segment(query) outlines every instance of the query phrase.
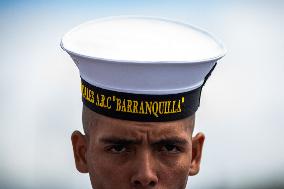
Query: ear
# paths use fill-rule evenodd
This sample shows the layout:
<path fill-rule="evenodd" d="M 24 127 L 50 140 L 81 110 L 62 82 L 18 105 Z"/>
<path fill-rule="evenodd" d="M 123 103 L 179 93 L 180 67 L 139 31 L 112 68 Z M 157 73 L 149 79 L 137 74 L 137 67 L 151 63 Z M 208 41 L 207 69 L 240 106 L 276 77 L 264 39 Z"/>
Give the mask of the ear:
<path fill-rule="evenodd" d="M 198 173 L 200 169 L 200 165 L 202 153 L 203 146 L 205 138 L 205 135 L 203 133 L 199 133 L 194 137 L 192 139 L 192 157 L 190 169 L 189 174 L 189 176 L 193 176 L 197 174 Z"/>
<path fill-rule="evenodd" d="M 72 134 L 71 138 L 73 147 L 73 151 L 75 160 L 76 167 L 79 172 L 84 173 L 88 173 L 88 168 L 86 159 L 87 147 L 86 139 L 85 135 L 82 134 L 78 131 L 74 131 Z"/>

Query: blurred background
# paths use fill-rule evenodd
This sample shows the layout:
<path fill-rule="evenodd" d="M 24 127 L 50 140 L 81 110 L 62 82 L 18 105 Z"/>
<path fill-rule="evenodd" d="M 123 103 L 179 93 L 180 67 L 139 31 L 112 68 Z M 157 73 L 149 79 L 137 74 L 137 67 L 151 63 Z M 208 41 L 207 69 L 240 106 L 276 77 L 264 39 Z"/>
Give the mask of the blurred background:
<path fill-rule="evenodd" d="M 82 130 L 80 84 L 79 72 L 71 59 L 60 47 L 60 41 L 65 32 L 83 22 L 100 17 L 131 14 L 140 15 L 159 16 L 184 22 L 205 29 L 223 41 L 228 51 L 226 56 L 219 63 L 203 90 L 200 108 L 197 113 L 196 132 L 203 131 L 207 137 L 202 160 L 201 171 L 197 176 L 189 178 L 188 188 L 199 189 L 277 189 L 284 188 L 284 83 L 284 36 L 284 1 L 193 1 L 187 0 L 119 1 L 115 0 L 101 1 L 74 0 L 24 1 L 12 0 L 8 1 L 0 1 L 0 98 L 0 189 L 28 188 L 33 189 L 91 188 L 88 176 L 77 172 L 74 164 L 70 136 L 73 130 Z"/>

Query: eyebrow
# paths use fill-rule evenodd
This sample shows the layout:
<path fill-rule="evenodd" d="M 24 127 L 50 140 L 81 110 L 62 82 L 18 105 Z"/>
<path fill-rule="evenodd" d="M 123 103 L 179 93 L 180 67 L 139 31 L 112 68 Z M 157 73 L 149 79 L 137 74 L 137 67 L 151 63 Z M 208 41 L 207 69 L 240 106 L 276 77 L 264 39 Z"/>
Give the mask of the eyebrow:
<path fill-rule="evenodd" d="M 168 137 L 170 138 L 165 138 L 152 143 L 154 145 L 160 145 L 173 144 L 180 145 L 184 145 L 188 144 L 188 141 L 185 139 L 177 137 Z"/>
<path fill-rule="evenodd" d="M 106 138 L 101 138 L 99 141 L 106 144 L 113 144 L 126 145 L 130 145 L 141 144 L 142 142 L 141 140 L 131 139 L 126 138 L 114 137 L 104 137 Z"/>
<path fill-rule="evenodd" d="M 141 144 L 142 142 L 142 140 L 130 139 L 126 138 L 114 137 L 104 137 L 106 138 L 101 138 L 99 141 L 106 144 L 111 144 L 128 145 L 134 145 Z M 184 145 L 188 144 L 188 141 L 185 139 L 177 137 L 170 137 L 168 138 L 164 138 L 151 143 L 151 145 L 164 145 L 169 144 Z"/>

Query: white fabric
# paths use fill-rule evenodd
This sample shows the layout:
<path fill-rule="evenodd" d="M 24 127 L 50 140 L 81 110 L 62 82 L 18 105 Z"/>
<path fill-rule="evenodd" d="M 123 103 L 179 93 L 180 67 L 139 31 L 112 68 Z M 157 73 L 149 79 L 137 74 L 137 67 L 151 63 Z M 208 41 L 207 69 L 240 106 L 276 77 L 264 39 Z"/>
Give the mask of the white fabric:
<path fill-rule="evenodd" d="M 124 16 L 120 17 L 115 17 L 100 19 L 82 24 L 68 32 L 62 39 L 63 48 L 71 52 L 82 55 L 95 58 L 119 61 L 152 62 L 162 61 L 167 62 L 173 61 L 176 62 L 196 62 L 217 59 L 224 55 L 224 50 L 223 46 L 207 33 L 201 30 L 188 25 L 186 25 L 167 20 L 147 17 L 131 17 Z"/>
<path fill-rule="evenodd" d="M 106 18 L 88 22 L 73 29 L 62 38 L 61 44 L 62 48 L 70 54 L 79 69 L 81 77 L 90 83 L 98 87 L 123 92 L 146 94 L 172 94 L 190 91 L 202 85 L 204 78 L 213 66 L 216 61 L 226 54 L 223 46 L 207 33 L 198 29 L 182 24 L 162 19 L 135 17 L 120 17 Z"/>

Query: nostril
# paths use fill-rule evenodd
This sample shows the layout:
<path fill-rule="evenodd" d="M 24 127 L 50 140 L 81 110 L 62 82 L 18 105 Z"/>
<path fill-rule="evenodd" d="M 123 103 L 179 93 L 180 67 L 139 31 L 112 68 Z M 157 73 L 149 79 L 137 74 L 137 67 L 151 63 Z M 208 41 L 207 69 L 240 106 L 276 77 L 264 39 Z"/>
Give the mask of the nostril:
<path fill-rule="evenodd" d="M 134 184 L 137 186 L 141 185 L 141 183 L 140 182 L 136 180 L 135 182 L 134 180 Z"/>
<path fill-rule="evenodd" d="M 151 181 L 149 184 L 149 186 L 153 187 L 157 184 L 153 181 Z"/>
<path fill-rule="evenodd" d="M 143 185 L 140 181 L 136 180 L 135 182 L 134 180 L 134 185 L 137 186 L 142 186 Z M 154 181 L 152 181 L 148 183 L 148 186 L 152 187 L 156 186 L 156 182 Z"/>

